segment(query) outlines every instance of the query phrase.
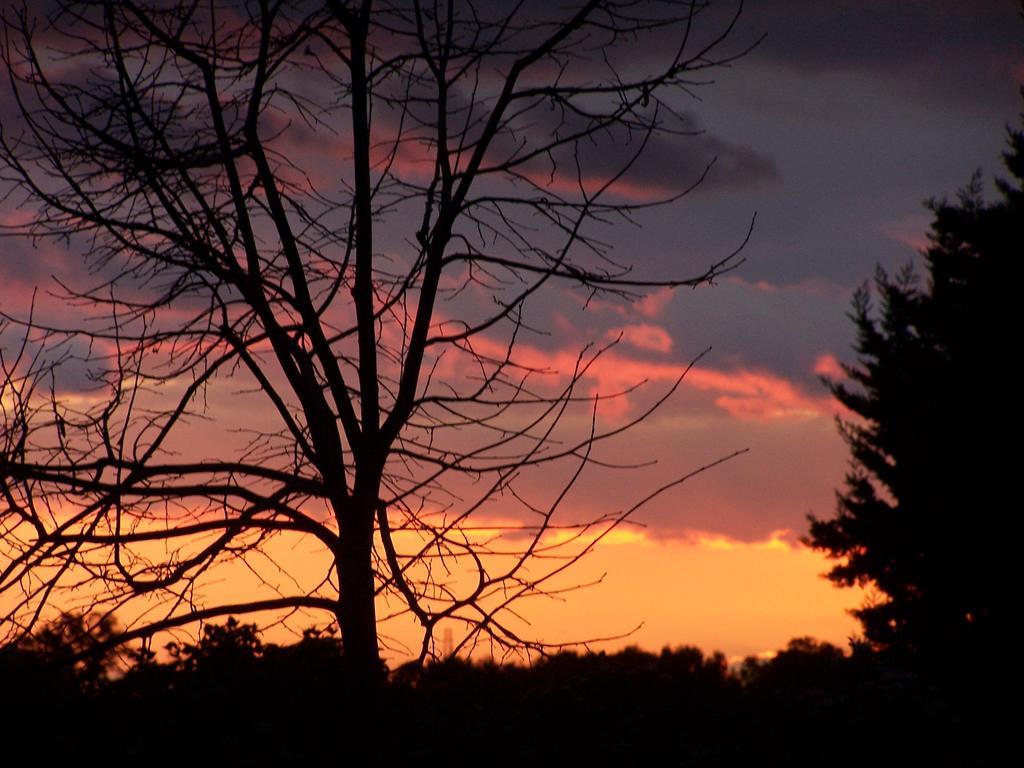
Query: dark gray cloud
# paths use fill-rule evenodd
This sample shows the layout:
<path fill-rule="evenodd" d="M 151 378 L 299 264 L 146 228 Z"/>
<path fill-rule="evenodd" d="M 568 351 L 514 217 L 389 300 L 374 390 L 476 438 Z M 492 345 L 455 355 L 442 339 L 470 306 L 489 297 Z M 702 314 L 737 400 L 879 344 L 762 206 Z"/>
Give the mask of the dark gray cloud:
<path fill-rule="evenodd" d="M 714 287 L 680 292 L 666 310 L 662 322 L 674 329 L 683 329 L 677 334 L 681 349 L 713 348 L 707 362 L 716 368 L 729 369 L 748 367 L 758 370 L 769 370 L 790 380 L 812 395 L 824 395 L 825 391 L 812 369 L 819 355 L 830 353 L 847 360 L 853 339 L 853 328 L 846 315 L 850 305 L 851 293 L 824 282 L 775 287 L 763 284 L 752 284 L 739 278 L 727 278 Z"/>
<path fill-rule="evenodd" d="M 103 376 L 115 366 L 111 356 L 113 350 L 106 344 L 83 335 L 57 334 L 46 336 L 37 328 L 33 329 L 14 323 L 0 325 L 0 355 L 10 369 L 19 361 L 15 374 L 32 376 L 37 394 L 45 396 L 52 392 L 60 397 L 97 394 L 108 388 Z M 51 324 L 58 319 L 51 310 L 48 317 L 35 316 L 33 320 L 44 325 Z"/>
<path fill-rule="evenodd" d="M 755 60 L 770 61 L 809 74 L 850 71 L 886 79 L 911 94 L 974 105 L 985 104 L 1020 78 L 1024 61 L 1024 24 L 1019 15 L 1019 5 L 1011 0 L 902 0 L 896 3 L 889 0 L 754 0 L 746 4 L 739 35 L 751 39 L 763 34 L 766 38 L 750 57 Z"/>
<path fill-rule="evenodd" d="M 6 289 L 9 293 L 12 283 L 22 287 L 33 287 L 49 281 L 57 266 L 48 247 L 34 247 L 28 240 L 18 237 L 8 236 L 0 240 L 0 269 Z"/>
<path fill-rule="evenodd" d="M 652 137 L 637 160 L 629 169 L 624 179 L 629 184 L 658 191 L 678 192 L 693 186 L 710 166 L 706 177 L 696 191 L 703 193 L 726 190 L 761 189 L 780 181 L 780 173 L 772 157 L 746 144 L 729 141 L 703 129 L 695 115 L 687 115 L 687 124 L 694 135 L 681 137 L 665 135 Z M 602 177 L 617 173 L 637 149 L 638 142 L 609 137 L 606 141 L 584 144 L 580 156 L 587 173 Z"/>
<path fill-rule="evenodd" d="M 694 192 L 761 190 L 771 187 L 781 179 L 774 158 L 748 144 L 723 138 L 706 129 L 694 112 L 685 112 L 668 124 L 671 131 L 685 132 L 683 136 L 667 131 L 654 133 L 646 138 L 643 128 L 617 124 L 604 127 L 576 141 L 563 144 L 547 155 L 539 156 L 520 167 L 538 182 L 548 181 L 560 186 L 573 187 L 581 177 L 592 190 L 595 184 L 617 177 L 618 190 L 631 197 L 662 197 L 689 189 L 700 181 Z M 515 156 L 522 150 L 516 140 L 523 136 L 535 136 L 541 144 L 553 137 L 568 137 L 588 131 L 588 122 L 577 115 L 559 115 L 545 111 L 530 114 L 531 122 L 528 128 L 500 138 L 495 157 Z"/>
<path fill-rule="evenodd" d="M 90 276 L 89 259 L 90 248 L 87 239 L 81 236 L 71 235 L 66 240 L 53 237 L 41 237 L 34 240 L 18 233 L 23 231 L 22 226 L 31 219 L 34 214 L 22 209 L 5 206 L 0 209 L 0 216 L 7 223 L 20 225 L 15 229 L 1 230 L 4 234 L 0 239 L 0 300 L 5 308 L 10 308 L 11 304 L 2 300 L 13 301 L 17 296 L 17 301 L 27 305 L 27 299 L 33 290 L 61 292 L 58 282 L 81 287 L 84 282 L 97 282 L 96 278 Z"/>

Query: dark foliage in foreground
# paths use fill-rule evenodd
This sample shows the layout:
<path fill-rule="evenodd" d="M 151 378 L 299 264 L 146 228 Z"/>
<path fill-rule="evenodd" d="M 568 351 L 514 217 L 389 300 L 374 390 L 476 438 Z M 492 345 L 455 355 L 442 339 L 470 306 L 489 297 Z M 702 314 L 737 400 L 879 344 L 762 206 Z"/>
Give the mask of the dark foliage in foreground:
<path fill-rule="evenodd" d="M 526 763 L 659 764 L 705 766 L 736 765 L 886 765 L 891 764 L 996 765 L 1008 717 L 995 706 L 998 690 L 978 685 L 925 679 L 899 670 L 879 654 L 855 646 L 852 655 L 826 643 L 798 638 L 769 662 L 750 659 L 731 669 L 720 654 L 707 656 L 694 647 L 681 647 L 652 655 L 632 648 L 612 655 L 560 653 L 530 667 L 451 660 L 417 669 L 399 668 L 379 691 L 372 712 L 358 720 L 372 732 L 381 757 L 458 765 Z M 0 648 L 0 675 L 6 702 L 16 703 L 3 721 L 4 745 L 42 745 L 48 764 L 70 757 L 78 764 L 133 764 L 182 765 L 183 761 L 233 765 L 334 764 L 338 746 L 352 737 L 343 729 L 346 675 L 339 641 L 331 634 L 311 632 L 291 646 L 263 645 L 252 625 L 208 626 L 197 645 L 169 645 L 170 659 L 159 663 L 150 651 L 134 652 L 122 674 L 107 674 L 114 659 L 109 653 L 76 658 L 87 635 L 80 620 L 69 620 L 70 627 L 52 626 L 28 643 Z"/>

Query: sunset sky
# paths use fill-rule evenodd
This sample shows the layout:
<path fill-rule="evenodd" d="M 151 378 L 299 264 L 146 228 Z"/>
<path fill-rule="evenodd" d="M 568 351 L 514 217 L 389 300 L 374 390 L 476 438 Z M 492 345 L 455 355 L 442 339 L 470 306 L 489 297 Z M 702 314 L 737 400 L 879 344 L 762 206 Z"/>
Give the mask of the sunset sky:
<path fill-rule="evenodd" d="M 809 635 L 842 644 L 857 628 L 845 611 L 865 598 L 863 594 L 835 589 L 822 576 L 828 562 L 799 544 L 809 514 L 829 516 L 848 461 L 833 421 L 837 412 L 818 376 L 841 374 L 837 361 L 850 361 L 853 326 L 847 315 L 852 293 L 880 265 L 891 271 L 912 260 L 927 238 L 927 198 L 955 194 L 980 167 L 988 190 L 999 172 L 1006 125 L 1016 123 L 1024 74 L 1024 23 L 1013 0 L 836 0 L 749 0 L 731 41 L 735 51 L 764 36 L 762 43 L 725 70 L 714 70 L 686 108 L 698 136 L 653 144 L 629 177 L 630 193 L 640 200 L 687 186 L 713 156 L 718 158 L 705 182 L 679 203 L 640 214 L 638 228 L 621 226 L 607 234 L 618 258 L 643 275 L 696 274 L 738 246 L 757 214 L 743 264 L 709 288 L 654 291 L 635 303 L 571 296 L 527 308 L 550 335 L 522 336 L 519 356 L 540 368 L 570 369 L 583 343 L 622 339 L 597 362 L 584 382 L 592 393 L 616 392 L 646 379 L 644 393 L 613 400 L 600 414 L 606 425 L 625 421 L 666 388 L 709 346 L 674 396 L 641 424 L 601 450 L 603 459 L 658 463 L 628 472 L 590 470 L 570 502 L 575 511 L 622 507 L 651 489 L 738 450 L 750 450 L 655 499 L 581 564 L 573 580 L 600 584 L 520 609 L 535 636 L 557 642 L 628 634 L 601 647 L 693 644 L 735 657 L 779 648 L 791 637 Z M 48 276 L 79 272 L 74 251 L 7 238 L 0 241 L 0 305 L 8 314 L 25 314 L 33 287 L 52 287 Z M 0 204 L 2 220 L 15 223 L 27 215 L 8 200 Z M 553 479 L 540 474 L 525 483 L 541 489 Z"/>

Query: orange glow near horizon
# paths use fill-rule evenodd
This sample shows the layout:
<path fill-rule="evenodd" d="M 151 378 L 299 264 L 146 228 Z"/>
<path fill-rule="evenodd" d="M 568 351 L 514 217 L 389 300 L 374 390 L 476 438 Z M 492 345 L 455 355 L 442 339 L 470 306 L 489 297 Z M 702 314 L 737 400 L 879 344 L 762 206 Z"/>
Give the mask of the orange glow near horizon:
<path fill-rule="evenodd" d="M 862 590 L 837 589 L 821 576 L 829 567 L 825 557 L 795 541 L 788 531 L 778 531 L 759 541 L 742 541 L 710 532 L 691 532 L 681 537 L 657 539 L 641 528 L 628 526 L 617 529 L 550 587 L 554 594 L 525 598 L 514 605 L 515 619 L 505 615 L 505 623 L 523 638 L 583 650 L 615 652 L 631 645 L 653 653 L 666 647 L 695 646 L 707 654 L 720 651 L 732 662 L 750 656 L 767 657 L 796 637 L 812 637 L 844 648 L 859 627 L 848 611 L 864 601 Z M 270 549 L 280 586 L 318 583 L 331 566 L 328 554 L 308 541 L 281 538 Z M 222 566 L 196 597 L 209 604 L 242 602 L 273 583 L 261 583 L 254 569 L 238 563 Z M 273 613 L 237 615 L 241 622 L 258 624 L 264 642 L 282 644 L 295 642 L 304 628 L 330 625 L 332 616 L 303 611 L 289 617 Z M 409 616 L 400 616 L 381 624 L 382 656 L 392 669 L 416 657 L 423 634 Z M 157 619 L 165 614 L 157 601 L 114 614 L 120 625 L 129 628 L 140 618 Z M 523 662 L 526 656 L 506 656 L 481 641 L 470 654 L 473 658 Z M 161 649 L 169 640 L 195 636 L 195 627 L 158 634 L 151 647 Z M 394 613 L 399 605 L 378 600 L 378 617 Z M 444 653 L 445 624 L 435 630 L 436 651 Z M 460 629 L 452 628 L 457 643 Z M 211 621 L 223 624 L 226 616 Z"/>
<path fill-rule="evenodd" d="M 780 649 L 792 638 L 808 636 L 844 647 L 859 627 L 848 611 L 864 601 L 863 591 L 836 588 L 820 575 L 828 569 L 828 561 L 820 554 L 792 540 L 787 531 L 779 531 L 760 541 L 745 542 L 712 533 L 694 532 L 686 537 L 660 540 L 633 526 L 614 531 L 552 588 L 556 590 L 591 584 L 562 594 L 523 599 L 514 607 L 519 618 L 510 625 L 525 638 L 551 643 L 581 643 L 576 648 L 613 652 L 632 645 L 655 653 L 664 647 L 692 645 L 707 653 L 719 651 L 732 661 L 751 655 L 765 655 Z M 411 659 L 419 648 L 421 632 L 411 619 L 401 616 L 382 625 L 383 656 L 392 668 Z M 330 620 L 307 613 L 306 625 L 297 617 L 288 626 L 271 626 L 262 633 L 263 641 L 287 644 L 297 639 L 296 631 L 317 622 L 321 627 Z M 315 579 L 326 563 L 301 546 L 291 549 L 289 566 L 310 568 L 308 573 L 292 573 L 299 582 Z M 240 596 L 246 585 L 231 578 L 220 581 L 207 592 L 208 598 L 227 599 Z M 477 659 L 492 658 L 490 649 L 481 643 L 472 654 Z M 443 623 L 435 632 L 440 652 L 444 633 Z M 378 601 L 378 615 L 390 612 L 383 600 Z M 241 622 L 267 623 L 257 617 L 240 617 Z M 503 659 L 496 650 L 493 659 Z"/>
<path fill-rule="evenodd" d="M 720 651 L 732 659 L 781 649 L 793 637 L 810 636 L 845 647 L 858 625 L 847 611 L 862 602 L 864 596 L 855 590 L 838 590 L 819 575 L 828 569 L 825 557 L 799 544 L 789 542 L 779 531 L 763 541 L 743 542 L 712 534 L 695 534 L 691 539 L 658 541 L 645 536 L 606 543 L 582 569 L 596 576 L 607 573 L 601 585 L 576 594 L 565 603 L 537 608 L 536 627 L 551 625 L 550 638 L 573 640 L 572 633 L 629 630 L 639 624 L 637 631 L 605 646 L 610 650 L 633 644 L 652 652 L 666 646 L 694 645 L 706 652 Z"/>

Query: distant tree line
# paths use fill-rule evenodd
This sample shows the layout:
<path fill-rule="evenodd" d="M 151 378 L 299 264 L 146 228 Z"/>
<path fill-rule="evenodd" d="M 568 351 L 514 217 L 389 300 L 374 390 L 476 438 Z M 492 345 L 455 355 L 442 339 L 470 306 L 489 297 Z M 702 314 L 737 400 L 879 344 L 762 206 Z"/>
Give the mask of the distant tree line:
<path fill-rule="evenodd" d="M 877 764 L 996 765 L 1011 715 L 985 692 L 964 687 L 944 691 L 893 666 L 864 643 L 847 653 L 832 645 L 805 638 L 794 640 L 771 660 L 751 658 L 730 667 L 724 656 L 685 646 L 652 654 L 632 648 L 616 653 L 558 653 L 528 666 L 451 660 L 396 669 L 379 692 L 371 720 L 381 757 L 457 765 L 520 762 L 532 764 L 589 761 L 596 765 L 864 765 Z M 103 643 L 113 624 L 70 615 L 23 642 L 0 648 L 0 676 L 9 713 L 2 721 L 6 748 L 28 745 L 48 763 L 73 758 L 77 764 L 181 765 L 185 760 L 232 765 L 293 765 L 334 760 L 339 745 L 352 735 L 344 732 L 347 674 L 337 635 L 310 630 L 294 645 L 263 644 L 255 626 L 231 620 L 222 625 L 207 625 L 197 643 L 169 644 L 159 655 L 146 648 L 121 657 Z"/>

